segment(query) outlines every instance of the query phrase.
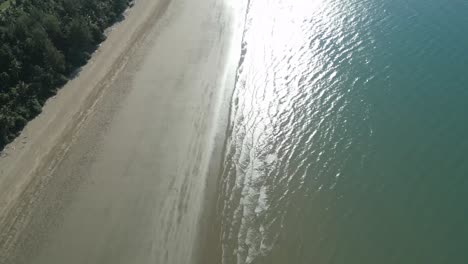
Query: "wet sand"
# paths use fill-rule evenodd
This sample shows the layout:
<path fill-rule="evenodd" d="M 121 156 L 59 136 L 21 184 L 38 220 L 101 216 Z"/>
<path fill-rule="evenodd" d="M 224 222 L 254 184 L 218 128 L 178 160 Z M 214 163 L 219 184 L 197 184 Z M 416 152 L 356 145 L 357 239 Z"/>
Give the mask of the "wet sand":
<path fill-rule="evenodd" d="M 81 263 L 192 263 L 196 259 L 200 226 L 205 222 L 202 214 L 205 202 L 215 179 L 207 177 L 209 169 L 216 170 L 221 152 L 218 142 L 222 142 L 229 105 L 227 101 L 232 91 L 239 54 L 241 29 L 233 8 L 217 0 L 190 1 L 186 0 L 139 0 L 129 12 L 127 18 L 113 29 L 108 38 L 76 78 L 64 87 L 55 98 L 49 101 L 41 115 L 30 123 L 20 137 L 7 148 L 0 162 L 0 263 Z M 209 177 L 216 177 L 212 170 Z"/>

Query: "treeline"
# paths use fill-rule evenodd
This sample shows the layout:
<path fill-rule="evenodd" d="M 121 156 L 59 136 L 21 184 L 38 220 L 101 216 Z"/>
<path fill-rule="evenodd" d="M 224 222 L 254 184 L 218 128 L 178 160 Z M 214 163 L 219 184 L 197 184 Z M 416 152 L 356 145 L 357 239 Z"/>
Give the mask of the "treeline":
<path fill-rule="evenodd" d="M 8 143 L 12 141 L 24 127 L 28 121 L 40 113 L 43 105 L 48 98 L 54 95 L 59 87 L 64 85 L 75 70 L 87 62 L 97 45 L 105 39 L 104 30 L 121 17 L 130 0 L 11 0 L 10 6 L 6 10 L 0 11 L 0 151 Z"/>

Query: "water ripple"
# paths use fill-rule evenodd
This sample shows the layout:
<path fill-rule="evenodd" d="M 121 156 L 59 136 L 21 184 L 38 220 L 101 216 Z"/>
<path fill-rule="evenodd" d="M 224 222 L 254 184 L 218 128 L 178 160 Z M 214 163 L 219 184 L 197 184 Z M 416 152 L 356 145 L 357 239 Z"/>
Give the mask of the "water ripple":
<path fill-rule="evenodd" d="M 439 98 L 433 102 L 446 108 L 454 96 L 424 88 L 430 83 L 437 83 L 439 79 L 425 74 L 419 64 L 424 63 L 438 71 L 440 66 L 434 61 L 464 63 L 452 55 L 443 59 L 438 54 L 444 53 L 444 47 L 439 44 L 452 36 L 441 32 L 460 34 L 459 29 L 448 26 L 447 21 L 437 16 L 427 24 L 428 17 L 438 4 L 424 6 L 408 1 L 354 0 L 251 0 L 246 20 L 246 28 L 232 109 L 223 174 L 221 179 L 218 212 L 221 223 L 222 263 L 342 263 L 362 263 L 342 260 L 347 256 L 358 256 L 358 243 L 351 243 L 355 237 L 369 236 L 377 231 L 372 219 L 390 218 L 397 222 L 397 213 L 389 216 L 388 211 L 396 211 L 384 194 L 393 189 L 398 182 L 389 182 L 388 171 L 393 171 L 392 176 L 407 175 L 404 181 L 408 186 L 399 189 L 401 204 L 412 204 L 420 206 L 426 202 L 414 199 L 414 186 L 422 185 L 423 176 L 433 170 L 420 161 L 419 166 L 401 167 L 405 160 L 416 160 L 438 148 L 450 152 L 450 148 L 427 144 L 409 149 L 398 142 L 402 138 L 418 139 L 416 131 L 433 131 L 432 142 L 447 134 L 447 128 L 438 126 L 441 119 L 459 122 L 459 115 L 437 117 L 437 110 L 431 116 L 422 113 L 429 110 L 422 104 L 415 106 L 419 98 Z M 447 79 L 453 79 L 457 90 L 467 98 L 466 90 L 458 88 L 468 80 L 457 72 L 447 72 Z M 368 253 L 366 257 L 386 256 L 389 261 L 400 258 L 393 251 L 383 252 L 381 248 L 373 248 L 375 252 Z M 369 226 L 360 226 L 362 234 L 345 226 L 359 226 L 358 221 L 368 219 Z M 454 106 L 453 113 L 464 112 L 461 98 Z M 461 172 L 467 168 L 460 159 L 456 168 Z M 400 54 L 408 54 L 418 60 L 406 59 L 404 64 Z M 463 44 L 453 48 L 463 54 Z M 456 4 L 468 10 L 466 3 L 460 1 Z M 448 14 L 454 10 L 440 5 Z M 415 37 L 425 48 L 414 44 Z M 405 89 L 406 82 L 411 82 L 411 89 Z M 463 182 L 463 177 L 457 177 L 456 184 Z M 402 26 L 398 21 L 405 21 L 409 26 Z M 462 137 L 461 128 L 455 137 Z M 448 161 L 443 168 L 454 164 Z"/>

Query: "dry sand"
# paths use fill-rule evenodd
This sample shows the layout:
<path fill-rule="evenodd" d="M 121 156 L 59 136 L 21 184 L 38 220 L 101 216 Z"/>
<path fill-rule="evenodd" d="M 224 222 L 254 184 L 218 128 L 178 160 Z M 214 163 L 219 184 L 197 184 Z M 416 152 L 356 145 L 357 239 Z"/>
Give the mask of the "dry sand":
<path fill-rule="evenodd" d="M 47 103 L 42 114 L 27 125 L 20 137 L 6 148 L 0 162 L 0 263 L 70 263 L 192 263 L 196 256 L 197 240 L 208 183 L 216 180 L 207 178 L 209 168 L 215 169 L 221 154 L 218 142 L 222 142 L 229 105 L 227 101 L 232 90 L 239 53 L 242 21 L 236 15 L 236 8 L 225 4 L 222 0 L 138 0 L 124 21 L 115 26 L 106 40 L 75 79 L 68 83 L 56 96 Z"/>

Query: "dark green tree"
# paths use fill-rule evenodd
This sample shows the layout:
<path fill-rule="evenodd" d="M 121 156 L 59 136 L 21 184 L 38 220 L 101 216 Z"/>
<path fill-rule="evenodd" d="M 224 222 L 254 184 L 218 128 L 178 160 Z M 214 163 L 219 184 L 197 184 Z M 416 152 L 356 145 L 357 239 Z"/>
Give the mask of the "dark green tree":
<path fill-rule="evenodd" d="M 0 12 L 0 150 L 18 134 L 28 121 L 39 113 L 46 100 L 55 93 L 57 89 L 67 81 L 67 77 L 89 59 L 90 55 L 100 42 L 105 39 L 104 30 L 117 20 L 128 6 L 129 0 L 15 0 L 7 9 Z"/>

